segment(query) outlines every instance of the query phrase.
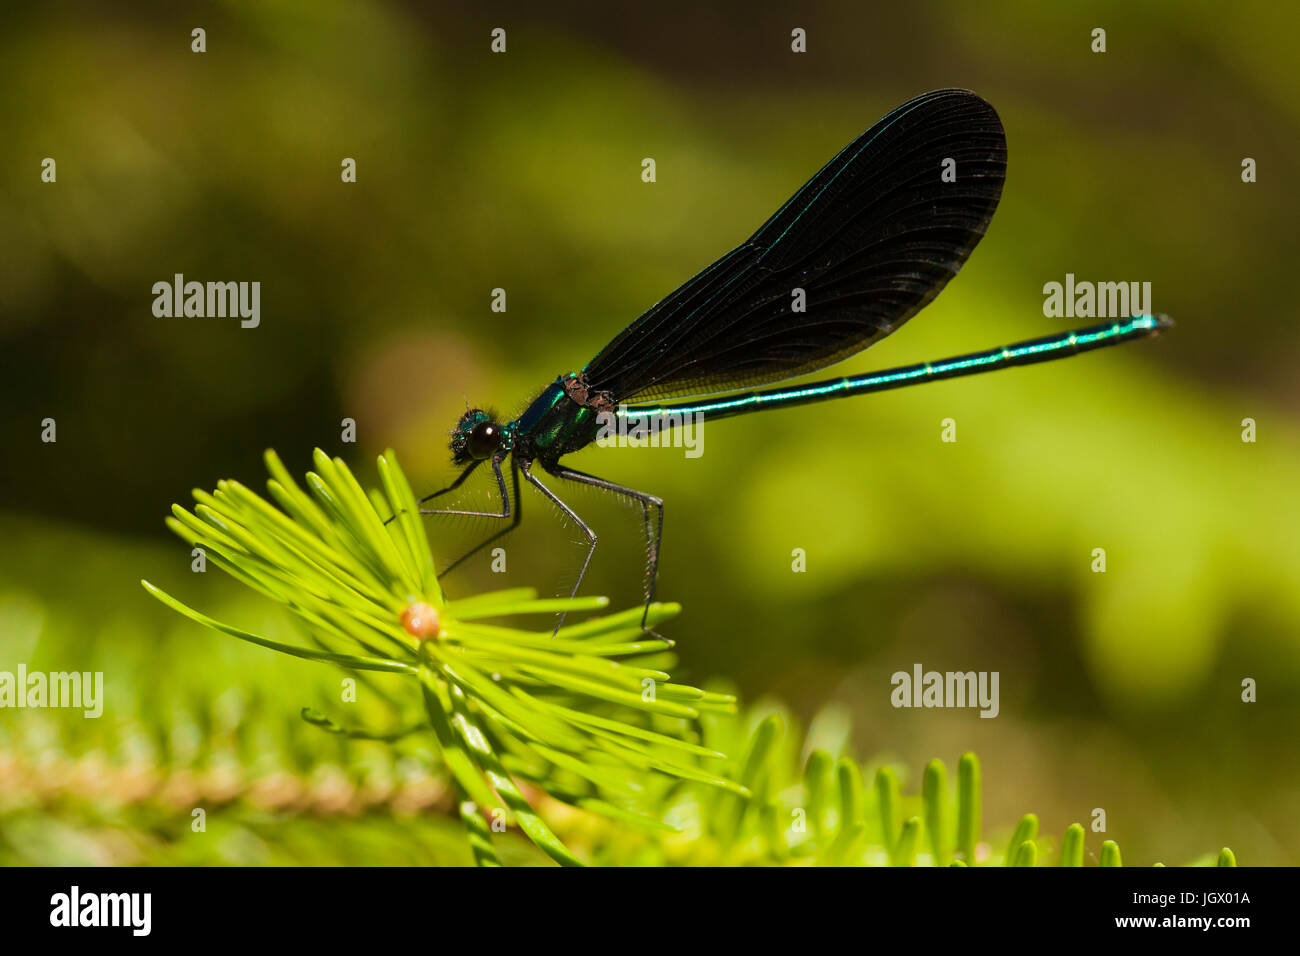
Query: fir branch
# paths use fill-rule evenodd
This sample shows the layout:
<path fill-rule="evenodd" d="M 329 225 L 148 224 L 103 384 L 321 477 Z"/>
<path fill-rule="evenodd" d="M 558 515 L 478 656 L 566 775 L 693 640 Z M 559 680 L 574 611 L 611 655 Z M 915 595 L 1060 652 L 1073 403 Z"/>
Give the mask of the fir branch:
<path fill-rule="evenodd" d="M 533 591 L 519 589 L 447 601 L 439 585 L 415 498 L 391 451 L 378 459 L 381 490 L 364 491 L 344 462 L 317 451 L 303 491 L 273 452 L 267 452 L 268 489 L 278 508 L 235 481 L 224 481 L 210 494 L 196 490 L 193 512 L 176 505 L 167 526 L 233 577 L 292 611 L 317 647 L 287 644 L 208 617 L 146 581 L 145 590 L 169 607 L 205 627 L 281 653 L 354 671 L 380 672 L 414 680 L 423 703 L 429 731 L 460 794 L 459 806 L 478 862 L 488 864 L 497 859 L 483 843 L 491 836 L 484 814 L 497 814 L 516 824 L 545 853 L 566 866 L 581 862 L 554 834 L 521 791 L 508 765 L 528 767 L 526 778 L 545 791 L 553 777 L 577 776 L 595 787 L 578 798 L 589 811 L 625 818 L 619 796 L 646 790 L 646 776 L 662 775 L 744 794 L 744 789 L 705 768 L 722 755 L 650 728 L 647 721 L 669 718 L 690 723 L 706 713 L 726 713 L 735 706 L 731 697 L 672 683 L 667 672 L 635 663 L 671 646 L 669 641 L 646 637 L 635 612 L 594 618 L 562 628 L 557 634 L 487 623 L 484 619 L 605 609 L 604 598 L 539 600 Z M 348 729 L 307 708 L 302 716 L 326 732 L 358 738 L 395 739 L 395 733 Z M 652 625 L 675 615 L 677 605 L 657 604 L 650 609 Z"/>

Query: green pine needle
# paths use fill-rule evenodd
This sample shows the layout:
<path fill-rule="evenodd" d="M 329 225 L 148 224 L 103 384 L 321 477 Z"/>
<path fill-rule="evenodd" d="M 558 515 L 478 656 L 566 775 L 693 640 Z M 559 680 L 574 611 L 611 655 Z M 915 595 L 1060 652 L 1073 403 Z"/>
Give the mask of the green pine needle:
<path fill-rule="evenodd" d="M 959 806 L 958 821 L 957 846 L 965 861 L 972 866 L 975 861 L 976 846 L 980 838 L 982 819 L 980 764 L 975 754 L 968 752 L 961 757 L 958 766 L 958 802 Z"/>
<path fill-rule="evenodd" d="M 1031 813 L 1023 816 L 1012 835 L 1005 857 L 1006 865 L 1014 865 L 1013 861 L 1019 848 L 1025 843 L 1034 841 L 1037 837 L 1039 824 L 1037 816 Z"/>
<path fill-rule="evenodd" d="M 1085 833 L 1083 827 L 1076 823 L 1070 825 L 1067 829 L 1062 843 L 1060 861 L 1060 866 L 1067 867 L 1083 867 Z"/>
<path fill-rule="evenodd" d="M 932 855 L 936 866 L 946 865 L 948 861 L 946 816 L 947 812 L 946 770 L 941 760 L 934 759 L 926 766 L 923 779 L 922 794 L 925 810 L 924 817 Z"/>

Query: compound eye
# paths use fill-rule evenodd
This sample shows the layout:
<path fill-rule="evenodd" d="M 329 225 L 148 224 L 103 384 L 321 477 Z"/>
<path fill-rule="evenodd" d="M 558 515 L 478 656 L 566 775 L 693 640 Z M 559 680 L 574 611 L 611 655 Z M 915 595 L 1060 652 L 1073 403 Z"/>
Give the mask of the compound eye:
<path fill-rule="evenodd" d="M 483 460 L 488 458 L 500 447 L 501 437 L 501 427 L 495 423 L 489 422 L 479 422 L 471 431 L 468 442 L 468 450 L 472 458 L 476 460 Z"/>

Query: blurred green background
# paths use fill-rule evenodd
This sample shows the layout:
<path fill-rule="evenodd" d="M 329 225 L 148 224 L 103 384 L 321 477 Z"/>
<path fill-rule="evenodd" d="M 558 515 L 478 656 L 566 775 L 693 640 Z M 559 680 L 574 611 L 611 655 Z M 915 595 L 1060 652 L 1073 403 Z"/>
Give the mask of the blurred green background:
<path fill-rule="evenodd" d="M 948 291 L 898 335 L 837 368 L 836 375 L 932 359 L 1088 324 L 1042 317 L 1042 284 L 1064 278 L 1151 281 L 1154 307 L 1179 323 L 1160 339 L 1050 365 L 716 424 L 701 459 L 676 450 L 588 449 L 571 464 L 666 498 L 661 595 L 687 607 L 673 627 L 684 681 L 729 677 L 748 700 L 770 694 L 806 718 L 828 701 L 848 708 L 857 749 L 915 766 L 975 748 L 984 760 L 987 819 L 1035 810 L 1052 832 L 1103 807 L 1128 862 L 1180 861 L 1229 844 L 1244 864 L 1300 862 L 1300 524 L 1294 287 L 1300 132 L 1296 21 L 1271 4 L 998 3 L 657 5 L 624 10 L 533 4 L 248 3 L 136 3 L 129 14 L 82 2 L 7 10 L 0 47 L 4 172 L 0 179 L 0 448 L 0 669 L 104 669 L 110 695 L 102 724 L 79 720 L 46 740 L 30 712 L 0 711 L 0 746 L 58 774 L 65 751 L 88 752 L 139 717 L 199 695 L 236 695 L 231 726 L 251 698 L 285 728 L 320 690 L 312 665 L 277 662 L 178 619 L 139 589 L 145 576 L 196 606 L 253 627 L 268 611 L 218 574 L 191 575 L 189 551 L 162 528 L 169 504 L 229 476 L 262 487 L 261 450 L 273 446 L 298 473 L 317 444 L 372 478 L 373 455 L 391 445 L 425 492 L 451 477 L 445 435 L 468 401 L 514 415 L 555 375 L 579 366 L 643 309 L 747 236 L 831 155 L 892 107 L 933 87 L 971 87 L 997 106 L 1008 134 L 1009 178 L 989 234 Z M 525 496 L 525 526 L 507 541 L 508 572 L 491 574 L 487 558 L 445 582 L 452 594 L 523 583 L 566 592 L 582 554 L 575 537 L 536 496 Z M 928 669 L 1000 671 L 1002 715 L 891 709 L 889 675 L 918 661 Z M 642 551 L 637 514 L 597 494 L 567 494 L 602 536 L 586 592 L 639 601 Z M 260 280 L 262 323 L 153 317 L 151 285 L 180 272 L 193 280 Z M 0 825 L 10 858 L 42 859 L 43 835 Z M 33 785 L 0 756 L 0 814 Z M 450 556 L 480 525 L 431 527 Z M 67 859 L 131 860 L 72 840 Z M 174 736 L 130 744 L 155 760 L 179 745 Z M 491 28 L 506 28 L 508 53 L 489 53 Z M 342 158 L 357 159 L 358 183 L 339 182 Z M 958 442 L 940 443 L 940 419 L 956 419 Z M 477 481 L 463 501 L 489 504 L 491 488 Z M 58 183 L 40 182 L 42 158 L 57 159 Z M 1258 703 L 1240 702 L 1242 679 L 1259 681 Z M 207 53 L 190 52 L 190 30 L 207 29 Z M 808 53 L 790 52 L 792 28 L 807 30 Z M 1258 161 L 1258 183 L 1241 183 L 1242 158 Z M 43 418 L 57 419 L 58 443 L 40 442 Z M 791 573 L 791 549 L 807 549 L 807 573 Z M 1106 28 L 1108 53 L 1090 52 L 1093 28 Z M 357 443 L 340 442 L 342 418 L 356 419 Z M 658 182 L 641 182 L 642 158 L 656 158 Z M 1093 548 L 1107 549 L 1107 573 L 1091 573 Z M 508 291 L 507 313 L 489 310 L 495 287 Z M 1240 440 L 1245 417 L 1258 422 L 1258 442 Z"/>

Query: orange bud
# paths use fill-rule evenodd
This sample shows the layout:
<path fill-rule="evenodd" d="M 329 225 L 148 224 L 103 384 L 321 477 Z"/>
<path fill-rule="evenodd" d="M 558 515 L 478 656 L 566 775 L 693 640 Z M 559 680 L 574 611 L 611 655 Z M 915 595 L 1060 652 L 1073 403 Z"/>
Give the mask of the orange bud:
<path fill-rule="evenodd" d="M 407 632 L 421 640 L 425 640 L 437 636 L 440 631 L 440 622 L 439 617 L 435 609 L 427 603 L 418 602 L 410 605 L 404 610 L 401 616 L 402 625 Z"/>

